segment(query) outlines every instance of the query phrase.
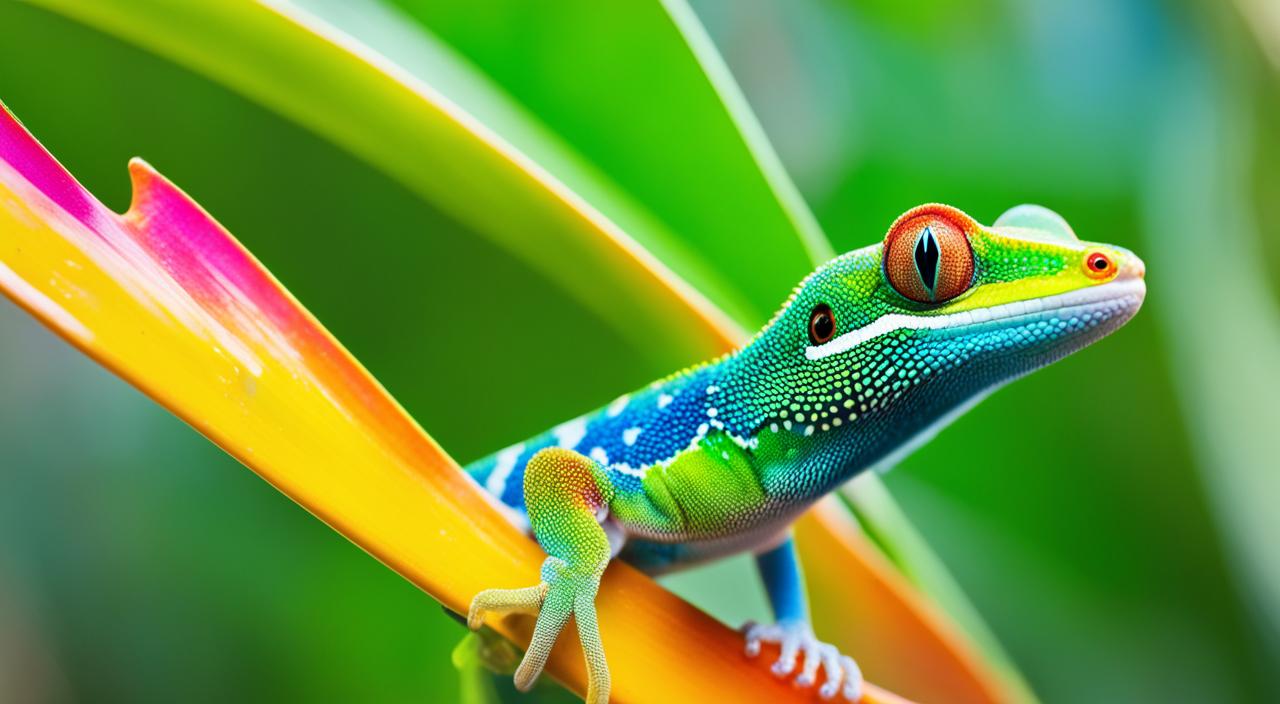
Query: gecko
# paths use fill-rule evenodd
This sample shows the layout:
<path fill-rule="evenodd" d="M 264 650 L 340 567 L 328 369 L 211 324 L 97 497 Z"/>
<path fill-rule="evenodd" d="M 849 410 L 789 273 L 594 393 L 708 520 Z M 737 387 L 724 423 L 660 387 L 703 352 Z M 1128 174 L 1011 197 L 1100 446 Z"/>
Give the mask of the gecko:
<path fill-rule="evenodd" d="M 1085 347 L 1118 329 L 1136 314 L 1145 296 L 1145 265 L 1133 252 L 1117 246 L 1081 241 L 1062 217 L 1043 206 L 1017 205 L 986 227 L 953 206 L 926 203 L 895 219 L 882 242 L 835 257 L 805 278 L 765 327 L 738 350 L 663 378 L 592 412 L 466 466 L 467 473 L 536 539 L 547 555 L 535 586 L 480 591 L 469 608 L 468 626 L 478 629 L 487 614 L 537 613 L 533 637 L 514 676 L 520 690 L 533 686 L 570 615 L 574 616 L 589 678 L 586 702 L 607 703 L 611 684 L 594 603 L 602 574 L 615 557 L 655 576 L 740 552 L 753 552 L 775 622 L 744 626 L 745 652 L 755 657 L 765 642 L 781 646 L 772 672 L 813 688 L 822 669 L 821 697 L 859 700 L 863 677 L 854 659 L 814 636 L 790 524 L 813 503 L 863 471 L 885 471 L 995 389 Z"/>

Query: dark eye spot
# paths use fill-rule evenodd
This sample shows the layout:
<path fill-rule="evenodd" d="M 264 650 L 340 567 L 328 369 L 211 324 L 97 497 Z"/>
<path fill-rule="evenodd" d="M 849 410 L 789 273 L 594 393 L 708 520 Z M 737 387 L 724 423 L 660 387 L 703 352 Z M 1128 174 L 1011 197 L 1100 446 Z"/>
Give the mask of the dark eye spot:
<path fill-rule="evenodd" d="M 814 345 L 822 344 L 832 339 L 835 333 L 836 325 L 833 312 L 827 304 L 817 304 L 811 313 L 809 324 L 809 338 Z"/>

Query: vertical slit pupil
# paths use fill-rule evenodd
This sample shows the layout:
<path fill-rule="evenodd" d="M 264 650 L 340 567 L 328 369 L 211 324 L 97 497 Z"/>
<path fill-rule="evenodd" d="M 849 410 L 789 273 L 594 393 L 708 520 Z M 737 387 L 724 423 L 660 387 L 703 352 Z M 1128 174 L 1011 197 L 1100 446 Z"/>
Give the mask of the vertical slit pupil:
<path fill-rule="evenodd" d="M 937 279 L 939 259 L 940 259 L 937 241 L 930 227 L 925 227 L 918 237 L 914 251 L 914 261 L 924 287 L 930 296 L 934 298 Z"/>

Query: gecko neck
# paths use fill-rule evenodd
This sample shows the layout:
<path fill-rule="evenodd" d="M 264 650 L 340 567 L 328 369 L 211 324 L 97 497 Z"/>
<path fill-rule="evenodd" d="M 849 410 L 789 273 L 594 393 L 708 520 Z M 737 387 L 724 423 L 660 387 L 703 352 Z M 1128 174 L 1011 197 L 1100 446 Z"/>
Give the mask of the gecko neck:
<path fill-rule="evenodd" d="M 802 374 L 770 359 L 767 352 L 752 345 L 707 365 L 691 370 L 687 383 L 692 391 L 705 393 L 704 410 L 709 431 L 722 430 L 751 447 L 764 490 L 771 496 L 793 500 L 817 499 L 867 469 L 886 470 L 991 391 L 983 375 L 954 375 L 945 386 L 901 382 L 893 358 L 881 357 L 859 369 L 852 364 L 831 367 L 822 375 Z"/>
<path fill-rule="evenodd" d="M 741 446 L 748 448 L 766 494 L 772 497 L 792 501 L 818 498 L 871 464 L 885 450 L 875 447 L 862 423 L 850 422 L 844 393 L 835 399 L 832 393 L 794 383 L 785 369 L 781 369 L 752 345 L 716 360 L 687 370 L 669 381 L 679 384 L 688 393 L 700 395 L 700 414 L 693 420 L 700 434 L 727 432 Z"/>

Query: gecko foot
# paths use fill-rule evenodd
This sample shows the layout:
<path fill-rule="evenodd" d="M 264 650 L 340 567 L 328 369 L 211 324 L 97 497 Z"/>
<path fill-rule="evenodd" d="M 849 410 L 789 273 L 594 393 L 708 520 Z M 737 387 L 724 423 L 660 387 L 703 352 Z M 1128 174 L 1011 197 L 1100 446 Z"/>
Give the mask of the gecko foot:
<path fill-rule="evenodd" d="M 609 696 L 610 678 L 599 633 L 594 602 L 601 576 L 594 572 L 583 573 L 573 569 L 564 561 L 554 557 L 547 557 L 542 569 L 542 582 L 536 586 L 519 589 L 490 589 L 477 594 L 469 608 L 468 626 L 474 630 L 481 626 L 486 612 L 507 613 L 534 613 L 538 616 L 531 642 L 514 676 L 516 688 L 526 692 L 532 687 L 543 670 L 555 641 L 571 615 L 575 617 L 588 671 L 587 704 L 606 704 Z"/>
<path fill-rule="evenodd" d="M 853 659 L 839 653 L 835 646 L 818 641 L 809 624 L 802 621 L 784 621 L 775 624 L 765 625 L 748 622 L 742 629 L 746 640 L 745 649 L 747 656 L 754 657 L 760 655 L 762 643 L 774 643 L 780 645 L 780 656 L 771 669 L 776 676 L 785 677 L 794 672 L 800 655 L 804 657 L 804 664 L 795 681 L 800 686 L 809 687 L 815 684 L 819 667 L 824 670 L 826 680 L 819 690 L 819 695 L 825 699 L 831 699 L 839 692 L 847 701 L 856 702 L 861 698 L 862 673 Z"/>

